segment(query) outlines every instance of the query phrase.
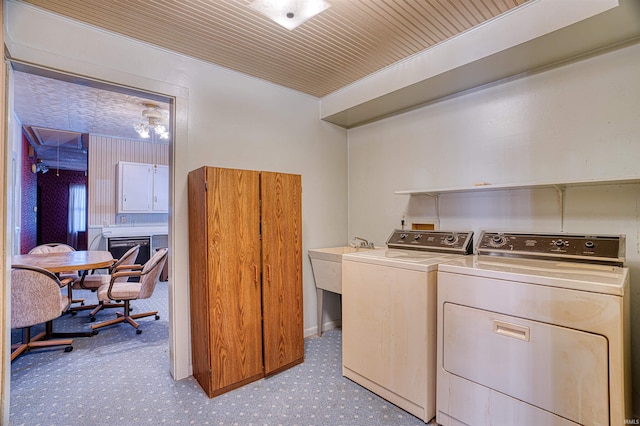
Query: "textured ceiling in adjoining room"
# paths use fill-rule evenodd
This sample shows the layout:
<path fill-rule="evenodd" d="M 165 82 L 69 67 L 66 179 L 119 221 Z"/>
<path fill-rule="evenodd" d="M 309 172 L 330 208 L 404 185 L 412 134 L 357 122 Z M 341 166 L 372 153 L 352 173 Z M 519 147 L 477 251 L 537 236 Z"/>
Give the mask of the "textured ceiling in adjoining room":
<path fill-rule="evenodd" d="M 291 31 L 281 27 L 250 7 L 251 0 L 123 0 L 115 1 L 93 0 L 22 0 L 44 9 L 161 47 L 269 81 L 318 97 L 324 96 L 379 70 L 420 52 L 521 5 L 528 0 L 329 0 L 330 8 Z"/>
<path fill-rule="evenodd" d="M 146 98 L 45 77 L 30 73 L 15 71 L 14 76 L 14 109 L 23 126 L 34 126 L 52 129 L 68 130 L 83 133 L 89 133 L 131 139 L 141 139 L 134 129 L 133 124 L 142 120 L 143 103 L 150 102 Z M 166 122 L 169 122 L 169 104 L 154 101 L 161 109 Z"/>
<path fill-rule="evenodd" d="M 71 148 L 67 142 L 70 137 L 69 132 L 77 133 L 76 137 L 79 141 L 82 134 L 94 134 L 157 143 L 166 143 L 170 141 L 160 139 L 152 131 L 150 139 L 142 139 L 134 129 L 133 124 L 143 121 L 142 112 L 145 108 L 144 103 L 152 102 L 159 107 L 167 127 L 171 121 L 169 117 L 170 104 L 134 95 L 46 77 L 26 72 L 13 71 L 14 97 L 13 108 L 35 150 L 37 159 L 47 164 L 58 164 L 60 169 L 75 170 L 87 170 L 87 143 Z"/>

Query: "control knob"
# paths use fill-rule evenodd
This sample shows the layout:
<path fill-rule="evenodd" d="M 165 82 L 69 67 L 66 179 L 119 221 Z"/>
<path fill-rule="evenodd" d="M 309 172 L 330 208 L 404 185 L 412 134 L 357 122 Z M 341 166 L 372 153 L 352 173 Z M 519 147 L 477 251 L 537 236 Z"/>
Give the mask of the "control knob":
<path fill-rule="evenodd" d="M 490 244 L 491 245 L 494 247 L 499 247 L 505 244 L 507 242 L 506 241 L 503 236 L 499 235 L 495 235 L 491 237 Z"/>
<path fill-rule="evenodd" d="M 566 245 L 564 241 L 560 240 L 556 240 L 552 242 L 556 247 L 561 248 L 565 246 Z"/>
<path fill-rule="evenodd" d="M 456 235 L 451 234 L 451 235 L 446 236 L 444 240 L 445 244 L 453 246 L 451 245 L 454 245 L 458 240 L 458 239 Z"/>
<path fill-rule="evenodd" d="M 586 242 L 585 243 L 585 247 L 588 249 L 593 249 L 595 245 L 593 241 L 588 241 Z"/>

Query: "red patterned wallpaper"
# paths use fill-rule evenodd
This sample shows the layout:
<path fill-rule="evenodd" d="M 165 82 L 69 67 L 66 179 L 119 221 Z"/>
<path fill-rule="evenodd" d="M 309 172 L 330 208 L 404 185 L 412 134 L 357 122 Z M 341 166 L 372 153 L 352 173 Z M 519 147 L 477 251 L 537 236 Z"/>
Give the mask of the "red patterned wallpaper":
<path fill-rule="evenodd" d="M 33 247 L 37 245 L 37 212 L 34 210 L 37 205 L 37 175 L 31 172 L 31 166 L 37 160 L 33 157 L 29 157 L 29 144 L 23 133 L 22 142 L 22 178 L 21 187 L 22 191 L 21 198 L 21 227 L 20 240 L 21 253 L 25 254 Z"/>
<path fill-rule="evenodd" d="M 87 179 L 84 172 L 60 170 L 58 175 L 54 165 L 50 165 L 50 168 L 47 174 L 38 173 L 38 195 L 39 199 L 38 220 L 38 225 L 40 233 L 38 244 L 55 242 L 67 243 L 68 210 L 69 194 L 69 184 L 74 183 L 83 183 L 86 187 Z M 87 249 L 86 232 L 81 238 L 79 236 L 77 249 Z"/>

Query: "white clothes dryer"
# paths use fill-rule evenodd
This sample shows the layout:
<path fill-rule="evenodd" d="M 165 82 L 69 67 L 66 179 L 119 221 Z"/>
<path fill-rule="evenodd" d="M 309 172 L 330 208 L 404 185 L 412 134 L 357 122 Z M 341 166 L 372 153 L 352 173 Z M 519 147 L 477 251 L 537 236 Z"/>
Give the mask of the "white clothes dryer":
<path fill-rule="evenodd" d="M 476 247 L 476 254 L 440 265 L 438 274 L 437 387 L 437 423 L 444 425 L 623 425 L 631 415 L 629 297 L 629 271 L 624 265 L 625 236 L 504 233 L 481 232 Z"/>
<path fill-rule="evenodd" d="M 435 417 L 436 303 L 436 273 L 438 265 L 470 253 L 472 248 L 472 232 L 416 231 L 395 230 L 388 239 L 386 248 L 364 251 L 342 255 L 342 308 L 343 375 L 426 422 Z"/>

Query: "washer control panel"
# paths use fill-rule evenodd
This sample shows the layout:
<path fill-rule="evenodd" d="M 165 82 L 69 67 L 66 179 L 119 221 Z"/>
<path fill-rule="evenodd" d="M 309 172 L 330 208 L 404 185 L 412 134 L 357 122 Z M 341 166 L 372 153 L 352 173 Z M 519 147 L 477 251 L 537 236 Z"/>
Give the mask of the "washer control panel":
<path fill-rule="evenodd" d="M 471 254 L 473 247 L 473 231 L 457 232 L 423 230 L 400 230 L 396 229 L 391 234 L 386 243 L 389 248 L 444 252 L 448 252 L 464 254 Z"/>
<path fill-rule="evenodd" d="M 502 255 L 517 257 L 562 258 L 580 261 L 586 261 L 617 264 L 622 265 L 625 260 L 625 235 L 594 235 L 515 233 L 481 231 L 475 250 L 477 254 Z"/>

